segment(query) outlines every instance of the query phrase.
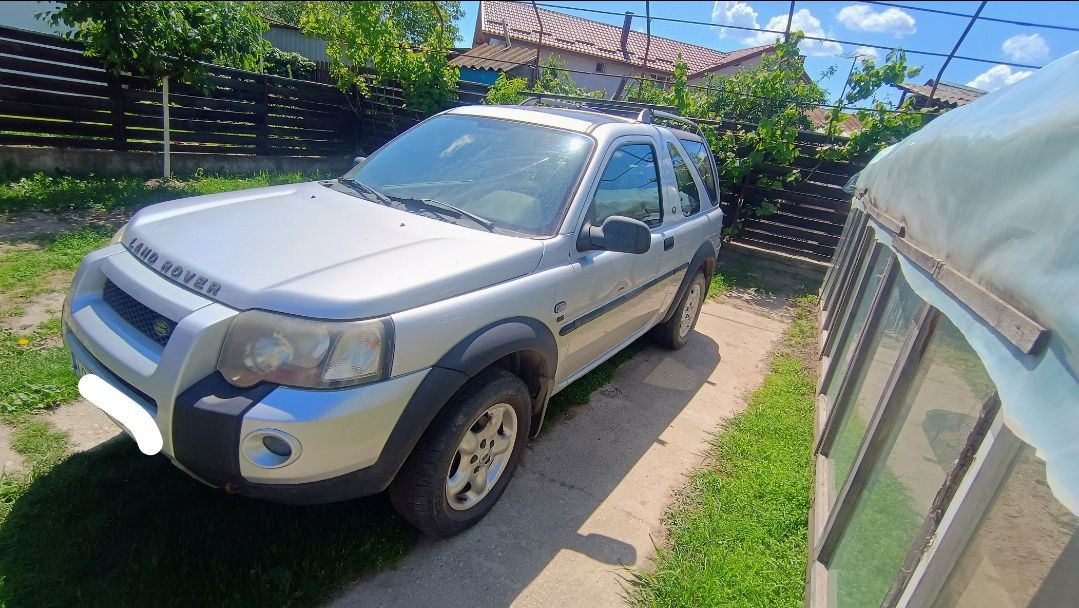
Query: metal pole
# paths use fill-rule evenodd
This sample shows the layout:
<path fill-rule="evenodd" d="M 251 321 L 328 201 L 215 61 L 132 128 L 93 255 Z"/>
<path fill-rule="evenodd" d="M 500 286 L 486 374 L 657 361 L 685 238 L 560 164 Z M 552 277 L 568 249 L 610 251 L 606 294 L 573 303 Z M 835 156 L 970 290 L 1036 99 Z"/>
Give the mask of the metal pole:
<path fill-rule="evenodd" d="M 536 55 L 536 68 L 534 72 L 535 81 L 538 82 L 541 75 L 541 53 L 542 51 L 544 30 L 538 7 L 536 4 L 535 0 L 532 0 L 532 4 L 537 21 L 538 33 L 538 41 Z"/>
<path fill-rule="evenodd" d="M 945 60 L 934 81 L 927 103 L 927 107 L 931 107 L 936 90 L 944 72 L 951 60 L 955 55 L 967 35 L 974 24 L 978 19 L 981 12 L 988 2 L 983 0 L 972 16 L 970 21 L 965 28 L 951 52 Z"/>
<path fill-rule="evenodd" d="M 787 24 L 785 29 L 784 42 L 789 42 L 791 28 L 792 24 L 793 16 L 795 8 L 796 0 L 791 0 L 790 5 L 788 16 Z"/>
<path fill-rule="evenodd" d="M 170 120 L 169 97 L 169 78 L 167 75 L 162 78 L 162 98 L 163 120 L 163 148 L 164 156 L 163 175 L 166 180 L 171 177 L 170 138 Z"/>
<path fill-rule="evenodd" d="M 637 101 L 640 102 L 642 98 L 643 81 L 645 77 L 645 73 L 647 69 L 647 65 L 650 47 L 650 2 L 646 1 L 646 43 L 645 54 L 643 59 L 641 77 L 638 88 L 638 97 Z"/>

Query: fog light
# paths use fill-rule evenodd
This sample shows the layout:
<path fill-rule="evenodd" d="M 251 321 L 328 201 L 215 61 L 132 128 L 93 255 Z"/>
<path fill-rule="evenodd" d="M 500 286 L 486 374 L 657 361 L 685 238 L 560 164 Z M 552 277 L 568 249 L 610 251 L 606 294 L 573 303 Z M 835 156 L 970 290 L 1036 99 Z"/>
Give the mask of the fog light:
<path fill-rule="evenodd" d="M 279 437 L 274 435 L 265 435 L 262 440 L 263 445 L 267 450 L 276 455 L 286 459 L 290 457 L 292 453 L 292 450 L 288 443 Z"/>
<path fill-rule="evenodd" d="M 259 429 L 248 434 L 241 443 L 241 451 L 246 459 L 252 464 L 261 468 L 280 468 L 293 462 L 299 457 L 301 450 L 300 442 L 294 436 L 277 429 Z"/>

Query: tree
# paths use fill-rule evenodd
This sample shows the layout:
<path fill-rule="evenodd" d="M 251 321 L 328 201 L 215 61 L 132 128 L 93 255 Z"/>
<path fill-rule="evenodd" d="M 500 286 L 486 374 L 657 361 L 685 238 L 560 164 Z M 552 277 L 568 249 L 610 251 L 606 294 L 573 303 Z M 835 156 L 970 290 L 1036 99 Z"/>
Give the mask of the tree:
<path fill-rule="evenodd" d="M 263 19 L 269 23 L 279 23 L 299 27 L 301 16 L 304 10 L 306 2 L 298 0 L 279 1 L 281 0 L 266 0 L 254 3 L 257 12 Z"/>
<path fill-rule="evenodd" d="M 829 135 L 837 135 L 845 107 L 854 105 L 867 100 L 871 100 L 871 109 L 858 110 L 854 115 L 862 123 L 862 128 L 851 134 L 845 145 L 823 148 L 817 156 L 831 160 L 846 160 L 874 153 L 914 132 L 926 123 L 929 118 L 929 111 L 914 108 L 914 98 L 909 98 L 893 112 L 886 104 L 875 97 L 876 92 L 885 86 L 902 84 L 906 79 L 916 77 L 921 71 L 921 67 L 908 67 L 905 52 L 894 48 L 888 54 L 883 64 L 878 67 L 872 59 L 866 59 L 850 73 L 848 87 L 838 105 L 830 111 Z"/>
<path fill-rule="evenodd" d="M 54 25 L 62 24 L 74 29 L 67 36 L 84 43 L 88 55 L 100 58 L 107 69 L 115 73 L 127 72 L 159 79 L 166 77 L 192 83 L 201 83 L 206 76 L 209 63 L 245 68 L 254 68 L 263 42 L 260 33 L 267 28 L 255 11 L 252 3 L 217 1 L 128 1 L 114 2 L 68 1 L 45 13 L 46 19 Z"/>
<path fill-rule="evenodd" d="M 369 93 L 369 83 L 395 83 L 401 86 L 406 107 L 426 112 L 437 111 L 455 98 L 459 71 L 447 60 L 458 32 L 452 21 L 462 14 L 459 2 L 401 2 L 377 1 L 373 2 L 308 2 L 300 19 L 304 33 L 325 39 L 330 60 L 330 70 L 343 90 L 355 85 L 364 94 Z"/>

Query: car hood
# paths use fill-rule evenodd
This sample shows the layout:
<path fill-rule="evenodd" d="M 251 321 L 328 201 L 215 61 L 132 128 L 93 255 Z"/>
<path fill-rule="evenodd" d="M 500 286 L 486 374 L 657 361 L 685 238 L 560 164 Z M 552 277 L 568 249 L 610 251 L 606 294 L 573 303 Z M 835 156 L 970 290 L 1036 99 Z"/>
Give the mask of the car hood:
<path fill-rule="evenodd" d="M 353 319 L 383 315 L 428 304 L 527 274 L 536 268 L 543 252 L 542 242 L 526 238 L 495 234 L 391 208 L 311 182 L 189 198 L 150 206 L 133 216 L 122 241 L 131 253 L 169 279 L 236 309 L 261 309 L 318 318 Z"/>

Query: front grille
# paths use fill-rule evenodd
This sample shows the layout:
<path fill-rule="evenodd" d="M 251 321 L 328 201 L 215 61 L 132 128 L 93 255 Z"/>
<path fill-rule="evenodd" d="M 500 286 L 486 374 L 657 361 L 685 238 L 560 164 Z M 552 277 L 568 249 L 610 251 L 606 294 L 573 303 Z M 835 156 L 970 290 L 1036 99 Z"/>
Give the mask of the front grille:
<path fill-rule="evenodd" d="M 154 311 L 136 300 L 110 281 L 106 279 L 103 295 L 104 301 L 124 320 L 141 333 L 153 340 L 162 346 L 166 345 L 176 326 L 176 322 Z"/>

